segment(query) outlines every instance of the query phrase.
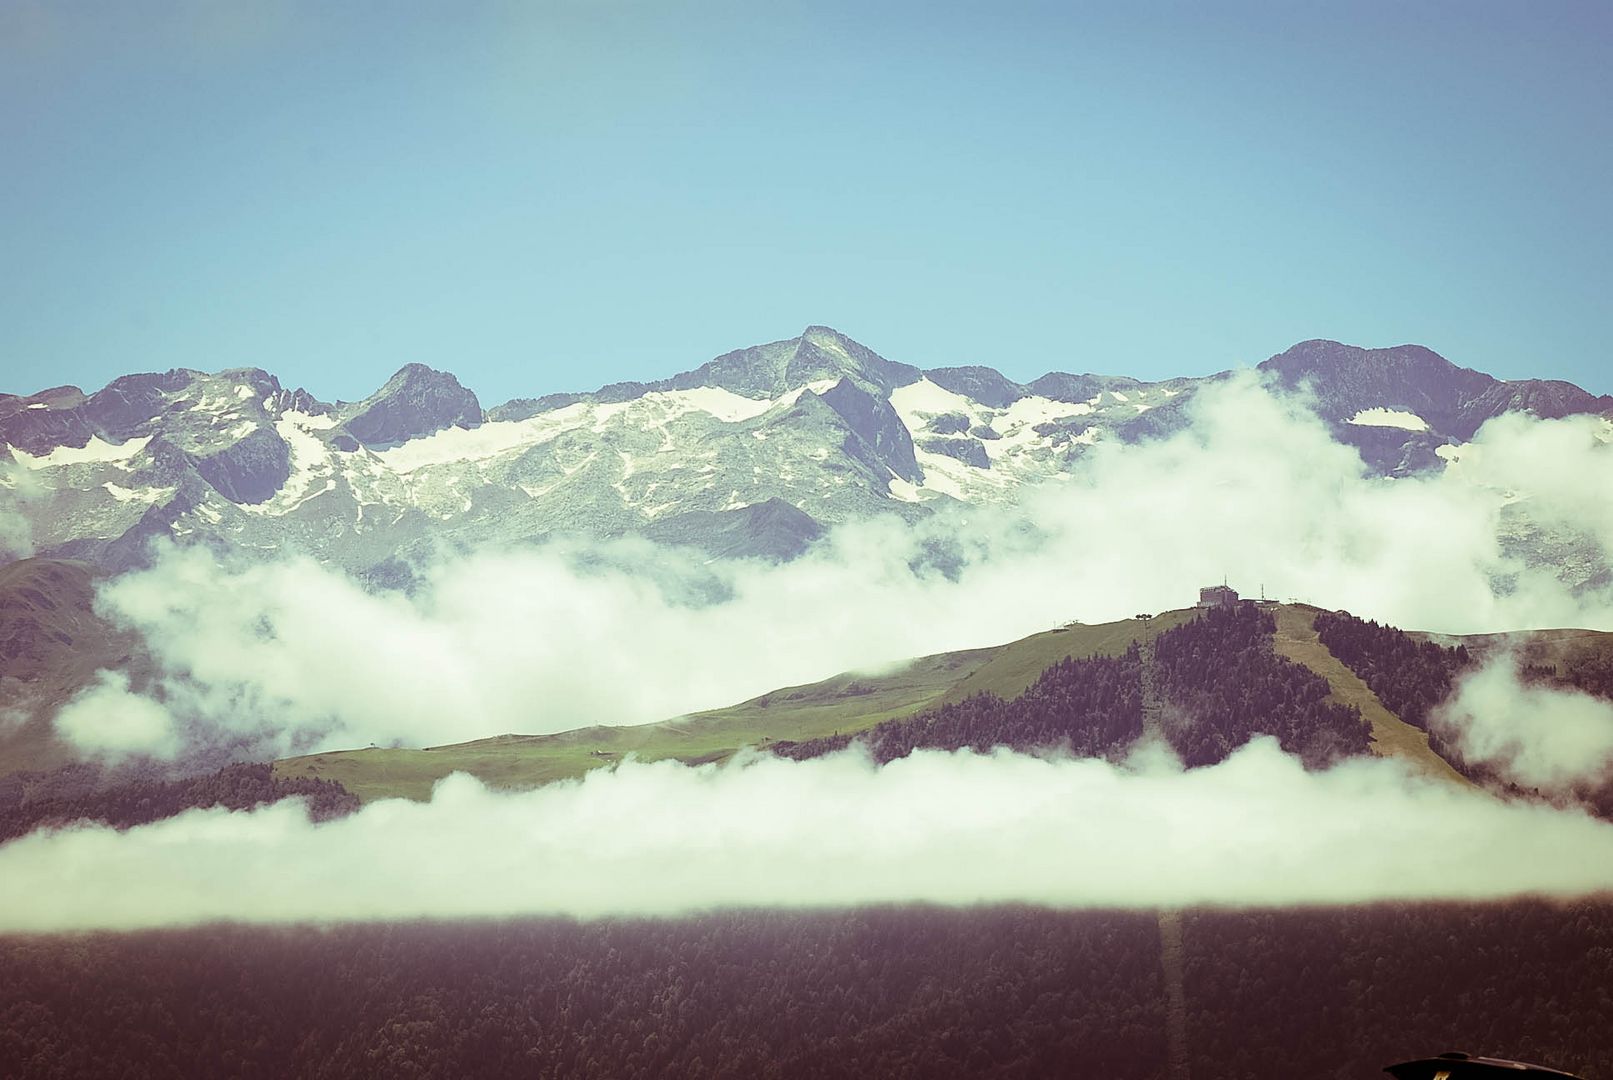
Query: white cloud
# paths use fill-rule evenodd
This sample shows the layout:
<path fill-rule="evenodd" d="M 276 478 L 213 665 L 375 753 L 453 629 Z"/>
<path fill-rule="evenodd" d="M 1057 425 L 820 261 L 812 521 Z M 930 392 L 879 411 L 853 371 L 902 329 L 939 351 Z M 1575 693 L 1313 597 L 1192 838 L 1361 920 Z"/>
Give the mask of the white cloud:
<path fill-rule="evenodd" d="M 156 757 L 170 757 L 182 747 L 173 719 L 167 709 L 150 698 L 130 692 L 127 674 L 102 670 L 94 683 L 74 697 L 57 715 L 55 722 L 58 733 L 91 755 L 114 758 L 139 754 Z"/>
<path fill-rule="evenodd" d="M 27 505 L 43 497 L 44 491 L 37 477 L 8 454 L 0 463 L 0 559 L 19 559 L 31 556 L 34 550 L 33 533 Z"/>
<path fill-rule="evenodd" d="M 1578 691 L 1519 680 L 1516 657 L 1508 654 L 1495 658 L 1461 680 L 1450 698 L 1436 710 L 1430 723 L 1453 739 L 1466 759 L 1495 767 L 1504 777 L 1524 787 L 1560 794 L 1602 782 L 1613 769 L 1613 703 Z"/>
<path fill-rule="evenodd" d="M 1298 402 L 1267 393 L 1251 374 L 1205 391 L 1188 430 L 1157 443 L 1096 446 L 1067 480 L 1030 493 L 1016 508 L 962 508 L 912 525 L 890 518 L 841 527 L 805 557 L 788 565 L 716 563 L 632 541 L 480 552 L 436 561 L 413 597 L 370 594 L 338 572 L 306 560 L 221 562 L 202 549 L 166 553 L 151 570 L 126 576 L 102 589 L 102 610 L 141 631 L 170 673 L 165 698 L 189 729 L 280 733 L 278 746 L 431 745 L 511 732 L 544 733 L 586 725 L 646 722 L 727 704 L 770 690 L 929 653 L 1004 642 L 1074 619 L 1097 622 L 1187 605 L 1202 584 L 1227 577 L 1244 591 L 1305 599 L 1411 628 L 1464 633 L 1566 625 L 1613 628 L 1613 597 L 1605 590 L 1577 595 L 1547 567 L 1530 567 L 1503 549 L 1504 508 L 1523 499 L 1613 548 L 1613 522 L 1605 495 L 1611 455 L 1598 420 L 1544 421 L 1508 417 L 1486 426 L 1447 474 L 1390 481 L 1367 474 L 1359 458 Z"/>
<path fill-rule="evenodd" d="M 432 802 L 381 801 L 346 819 L 314 826 L 294 802 L 246 813 L 203 809 L 122 833 L 100 826 L 34 834 L 0 847 L 0 929 L 27 931 L 150 927 L 226 919 L 253 922 L 559 914 L 588 917 L 616 914 L 666 915 L 730 906 L 830 906 L 917 901 L 951 904 L 1027 902 L 1056 906 L 1263 905 L 1589 893 L 1613 888 L 1613 825 L 1535 804 L 1512 803 L 1416 777 L 1390 761 L 1365 758 L 1312 774 L 1263 738 L 1218 766 L 1186 772 L 1150 766 L 1135 771 L 1096 760 L 1046 760 L 1021 755 L 921 752 L 879 770 L 855 751 L 801 763 L 770 758 L 722 767 L 632 763 L 526 793 L 496 794 L 463 774 L 439 782 Z"/>

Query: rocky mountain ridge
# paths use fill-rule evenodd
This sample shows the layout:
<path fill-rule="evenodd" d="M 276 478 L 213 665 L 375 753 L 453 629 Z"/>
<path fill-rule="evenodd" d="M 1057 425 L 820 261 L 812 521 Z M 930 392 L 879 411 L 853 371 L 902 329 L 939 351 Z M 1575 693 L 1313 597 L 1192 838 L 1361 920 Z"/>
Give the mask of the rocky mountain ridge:
<path fill-rule="evenodd" d="M 530 541 L 557 534 L 609 536 L 631 533 L 705 548 L 715 556 L 794 557 L 829 525 L 884 512 L 912 517 L 949 502 L 985 505 L 1011 500 L 1022 486 L 1057 476 L 1100 440 L 1130 442 L 1178 430 L 1194 394 L 1223 375 L 1144 382 L 1126 377 L 1052 372 L 1023 385 L 986 366 L 924 369 L 889 360 L 829 327 L 813 326 L 794 338 L 736 350 L 669 379 L 510 401 L 487 410 L 452 374 L 410 363 L 363 401 L 326 403 L 258 368 L 127 375 L 91 395 L 70 386 L 0 399 L 0 499 L 28 534 L 13 552 L 86 559 L 113 570 L 139 564 L 154 537 L 252 550 L 298 551 L 362 572 L 431 545 Z M 1374 350 L 1308 340 L 1259 365 L 1278 387 L 1306 394 L 1336 435 L 1385 476 L 1441 467 L 1438 449 L 1470 438 L 1484 420 L 1512 409 L 1548 416 L 1613 412 L 1613 400 L 1555 380 L 1506 382 L 1460 367 L 1417 345 Z"/>

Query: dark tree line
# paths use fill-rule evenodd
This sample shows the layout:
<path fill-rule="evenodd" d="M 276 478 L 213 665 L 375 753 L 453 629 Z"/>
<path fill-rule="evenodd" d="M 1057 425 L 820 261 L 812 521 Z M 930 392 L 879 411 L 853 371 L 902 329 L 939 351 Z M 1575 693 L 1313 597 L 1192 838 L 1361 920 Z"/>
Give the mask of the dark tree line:
<path fill-rule="evenodd" d="M 1011 907 L 963 911 L 891 908 L 823 914 L 744 912 L 665 921 L 530 921 L 261 929 L 223 926 L 141 934 L 0 938 L 0 1077 L 583 1077 L 1163 1077 L 1167 1008 L 1156 919 L 1151 913 L 1061 912 Z M 1191 911 L 1184 916 L 1182 964 L 1190 1071 L 1198 1080 L 1375 1076 L 1387 1062 L 1456 1049 L 1536 1061 L 1593 1077 L 1613 1074 L 1613 904 L 1584 902 L 1471 905 L 1405 905 L 1261 912 Z"/>
<path fill-rule="evenodd" d="M 1604 650 L 1591 647 L 1583 647 L 1570 651 L 1560 663 L 1544 664 L 1526 664 L 1519 671 L 1524 680 L 1546 683 L 1555 687 L 1575 689 L 1588 694 L 1613 701 L 1613 650 Z"/>
<path fill-rule="evenodd" d="M 1354 707 L 1330 701 L 1327 680 L 1273 652 L 1274 619 L 1255 605 L 1211 610 L 1159 636 L 1148 653 L 1135 643 L 1120 657 L 1067 658 L 1048 668 L 1030 688 L 1011 701 L 986 693 L 900 719 L 886 721 L 863 733 L 775 744 L 774 752 L 797 759 L 815 757 L 861 741 L 881 765 L 920 748 L 987 750 L 998 745 L 1024 751 L 1061 748 L 1079 756 L 1119 756 L 1144 733 L 1145 684 L 1152 682 L 1159 698 L 1164 734 L 1185 763 L 1192 767 L 1216 764 L 1256 735 L 1275 735 L 1283 749 L 1315 768 L 1368 749 L 1369 727 Z"/>
<path fill-rule="evenodd" d="M 1319 611 L 1313 624 L 1323 645 L 1366 684 L 1382 704 L 1401 720 L 1427 732 L 1429 748 L 1463 776 L 1492 791 L 1511 796 L 1529 795 L 1486 764 L 1469 761 L 1452 738 L 1428 721 L 1433 710 L 1450 695 L 1458 677 L 1476 663 L 1465 646 L 1446 647 L 1416 639 L 1396 627 L 1361 619 L 1345 611 Z"/>
<path fill-rule="evenodd" d="M 1597 650 L 1588 648 L 1570 655 L 1558 677 L 1568 685 L 1604 699 L 1613 700 L 1613 650 Z"/>
<path fill-rule="evenodd" d="M 1428 730 L 1428 713 L 1448 696 L 1456 676 L 1473 662 L 1465 646 L 1443 647 L 1429 641 L 1420 642 L 1398 628 L 1360 619 L 1347 612 L 1321 612 L 1316 616 L 1314 626 L 1327 649 L 1366 683 L 1384 706 L 1409 725 Z"/>
<path fill-rule="evenodd" d="M 1541 792 L 1522 788 L 1491 763 L 1468 760 L 1455 737 L 1428 722 L 1432 710 L 1449 696 L 1457 679 L 1477 663 L 1464 646 L 1445 647 L 1429 642 L 1419 642 L 1398 628 L 1362 620 L 1344 612 L 1320 612 L 1314 623 L 1323 644 L 1342 662 L 1363 679 L 1384 705 L 1401 719 L 1428 732 L 1429 747 L 1465 777 L 1493 791 L 1510 796 L 1547 797 Z M 1613 700 L 1613 653 L 1587 645 L 1569 652 L 1560 663 L 1525 662 L 1517 668 L 1523 682 L 1572 689 Z M 1613 821 L 1613 779 L 1583 783 L 1571 796 L 1597 816 Z"/>
<path fill-rule="evenodd" d="M 1066 658 L 1047 668 L 1030 688 L 1011 701 L 986 692 L 908 717 L 882 722 L 864 733 L 774 744 L 775 753 L 802 760 L 845 748 L 854 738 L 865 744 L 880 765 L 905 756 L 919 748 L 988 750 L 999 745 L 1025 751 L 1060 747 L 1080 756 L 1104 756 L 1130 745 L 1142 732 L 1141 652 L 1135 643 L 1120 657 Z"/>
<path fill-rule="evenodd" d="M 1215 609 L 1158 636 L 1153 647 L 1159 692 L 1168 705 L 1165 727 L 1169 740 L 1186 765 L 1193 767 L 1215 764 L 1256 735 L 1275 735 L 1284 751 L 1300 757 L 1308 767 L 1321 767 L 1345 756 L 1367 753 L 1370 729 L 1356 708 L 1327 700 L 1331 690 L 1325 678 L 1276 654 L 1271 646 L 1276 623 L 1270 613 L 1251 603 Z"/>
<path fill-rule="evenodd" d="M 1586 646 L 1571 651 L 1557 664 L 1525 665 L 1519 672 L 1526 682 L 1542 683 L 1553 688 L 1574 690 L 1613 701 L 1613 652 Z M 1574 799 L 1597 816 L 1613 822 L 1613 776 L 1585 780 L 1576 786 L 1572 793 Z"/>
<path fill-rule="evenodd" d="M 0 1075 L 37 1078 L 215 1076 L 252 1078 L 388 1076 L 428 1078 L 911 1077 L 1163 1076 L 1163 997 L 1155 919 L 1145 914 L 1062 915 L 1021 907 L 966 912 L 925 909 L 855 911 L 835 914 L 733 913 L 681 921 L 539 921 L 269 930 L 217 927 L 181 932 L 0 940 Z"/>
<path fill-rule="evenodd" d="M 95 766 L 74 766 L 52 773 L 17 774 L 0 779 L 0 843 L 40 828 L 61 826 L 80 821 L 102 822 L 121 829 L 164 819 L 189 809 L 221 806 L 233 810 L 248 809 L 290 797 L 306 798 L 312 816 L 318 821 L 341 816 L 358 810 L 358 800 L 337 781 L 311 778 L 284 778 L 275 776 L 269 764 L 235 764 L 209 774 L 178 779 L 143 779 L 106 782 Z"/>
<path fill-rule="evenodd" d="M 1388 905 L 1301 911 L 1192 913 L 1184 920 L 1188 960 L 1185 981 L 1194 1077 L 1372 1077 L 1387 1063 L 1454 1049 L 1529 1061 L 1590 1077 L 1613 1074 L 1613 905 L 1606 900 L 1550 903 Z"/>

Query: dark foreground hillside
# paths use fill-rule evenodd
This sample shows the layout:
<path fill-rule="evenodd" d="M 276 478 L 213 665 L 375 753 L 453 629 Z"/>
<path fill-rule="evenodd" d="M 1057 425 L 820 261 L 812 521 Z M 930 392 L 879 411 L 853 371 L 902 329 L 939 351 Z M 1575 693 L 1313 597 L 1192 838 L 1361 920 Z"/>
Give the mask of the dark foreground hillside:
<path fill-rule="evenodd" d="M 0 777 L 0 843 L 39 828 L 59 827 L 78 822 L 102 822 L 121 830 L 161 820 L 188 810 L 221 807 L 231 810 L 245 810 L 289 798 L 303 798 L 312 819 L 320 822 L 357 811 L 358 801 L 338 783 L 324 779 L 276 777 L 268 764 L 234 764 L 212 773 L 176 779 L 123 779 L 96 766 L 79 764 L 43 773 L 21 773 Z"/>
<path fill-rule="evenodd" d="M 251 1077 L 682 1077 L 1165 1077 L 1166 986 L 1157 920 L 1151 914 L 1001 908 L 986 910 L 887 909 L 815 914 L 727 913 L 686 920 L 402 925 L 264 930 L 230 927 L 142 934 L 0 939 L 0 1075 L 39 1077 L 221 1075 Z M 1613 902 L 1552 905 L 1382 907 L 1278 913 L 1191 913 L 1183 920 L 1186 1045 L 1194 1078 L 1372 1077 L 1389 1060 L 1454 1048 L 1527 1057 L 1595 1077 L 1613 1071 Z"/>
<path fill-rule="evenodd" d="M 1185 918 L 1187 953 L 1185 982 L 1194 1078 L 1368 1077 L 1390 1061 L 1455 1049 L 1532 1061 L 1592 1078 L 1613 1075 L 1613 901 L 1565 903 L 1528 902 L 1491 905 L 1398 905 L 1278 912 L 1199 912 Z"/>

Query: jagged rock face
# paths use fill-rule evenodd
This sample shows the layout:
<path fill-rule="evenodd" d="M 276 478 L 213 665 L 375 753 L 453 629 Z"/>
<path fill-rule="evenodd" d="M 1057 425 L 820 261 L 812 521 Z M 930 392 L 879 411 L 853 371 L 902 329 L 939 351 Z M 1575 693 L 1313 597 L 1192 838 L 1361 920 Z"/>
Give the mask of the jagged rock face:
<path fill-rule="evenodd" d="M 411 363 L 396 373 L 377 393 L 359 403 L 343 426 L 358 444 L 371 448 L 399 445 L 412 439 L 428 436 L 449 427 L 472 429 L 482 424 L 482 410 L 474 393 L 462 387 L 453 375 Z"/>
<path fill-rule="evenodd" d="M 1026 388 L 1008 379 L 994 369 L 978 366 L 965 366 L 930 370 L 926 375 L 931 381 L 945 389 L 993 408 L 1005 408 L 1028 394 Z"/>
<path fill-rule="evenodd" d="M 216 453 L 200 456 L 195 459 L 197 471 L 216 491 L 232 502 L 243 505 L 261 504 L 273 497 L 290 476 L 290 451 L 286 443 L 272 428 L 256 428 L 244 437 Z"/>
<path fill-rule="evenodd" d="M 1553 380 L 1525 380 L 1514 382 L 1496 382 L 1480 395 L 1464 403 L 1458 423 L 1452 432 L 1461 438 L 1469 438 L 1484 421 L 1510 411 L 1526 411 L 1545 418 L 1557 418 L 1584 413 L 1603 413 L 1613 409 L 1613 398 L 1594 396 L 1574 384 Z"/>
<path fill-rule="evenodd" d="M 989 457 L 982 442 L 973 438 L 928 438 L 922 441 L 922 448 L 928 453 L 944 455 L 979 469 L 989 469 L 991 466 Z"/>
<path fill-rule="evenodd" d="M 1597 412 L 1613 405 L 1613 399 L 1598 398 L 1569 383 L 1535 380 L 1503 382 L 1483 373 L 1458 367 L 1429 349 L 1412 344 L 1386 349 L 1367 349 L 1319 340 L 1302 342 L 1258 366 L 1275 377 L 1281 387 L 1312 392 L 1318 413 L 1333 424 L 1335 437 L 1357 447 L 1370 466 L 1392 476 L 1434 466 L 1434 449 L 1450 440 L 1470 440 L 1485 421 L 1508 411 L 1529 411 L 1546 418 Z"/>
<path fill-rule="evenodd" d="M 856 386 L 849 378 L 843 378 L 820 396 L 844 421 L 854 439 L 842 444 L 846 453 L 863 461 L 877 472 L 883 467 L 895 475 L 912 483 L 922 482 L 922 475 L 915 459 L 911 434 L 888 401 Z"/>
<path fill-rule="evenodd" d="M 120 568 L 142 561 L 152 539 L 310 554 L 388 583 L 407 582 L 410 552 L 432 546 L 522 542 L 563 534 L 608 537 L 639 533 L 661 542 L 696 545 L 715 557 L 794 558 L 831 524 L 891 513 L 912 519 L 952 502 L 986 505 L 1013 500 L 1020 489 L 1065 471 L 1095 444 L 1166 436 L 1184 427 L 1196 391 L 1222 376 L 1148 383 L 1125 377 L 1053 372 L 1022 385 L 985 366 L 921 369 L 891 361 L 826 327 L 810 327 L 797 337 L 732 352 L 669 379 L 511 401 L 483 413 L 474 395 L 449 374 L 410 364 L 363 402 L 328 404 L 257 369 L 125 376 L 92 395 L 67 386 L 24 397 L 0 395 L 0 456 L 27 470 L 29 498 L 0 478 L 0 511 L 26 517 L 37 550 Z M 1337 437 L 1356 446 L 1372 469 L 1389 476 L 1444 466 L 1437 452 L 1506 409 L 1526 408 L 1546 416 L 1613 410 L 1613 403 L 1561 382 L 1499 382 L 1415 346 L 1369 351 L 1329 342 L 1305 342 L 1261 365 L 1279 387 L 1306 388 Z"/>
<path fill-rule="evenodd" d="M 1114 380 L 1092 375 L 1074 375 L 1055 372 L 1042 376 L 1026 386 L 1033 393 L 1057 401 L 1072 403 L 1087 401 L 1104 391 L 1106 382 L 1111 384 Z M 1136 380 L 1123 380 L 1136 385 Z"/>
<path fill-rule="evenodd" d="M 1354 427 L 1335 431 L 1338 437 L 1354 446 L 1364 461 L 1374 472 L 1388 476 L 1400 476 L 1440 467 L 1437 449 L 1445 440 L 1424 432 L 1414 432 L 1388 427 Z"/>
<path fill-rule="evenodd" d="M 1460 368 L 1422 346 L 1403 346 L 1387 349 L 1364 349 L 1327 341 L 1305 341 L 1259 365 L 1261 370 L 1275 374 L 1283 386 L 1290 388 L 1313 387 L 1319 414 L 1330 420 L 1344 420 L 1369 407 L 1402 410 L 1415 414 L 1434 427 L 1446 431 L 1455 424 L 1462 403 L 1479 395 L 1496 383 L 1490 376 Z"/>

